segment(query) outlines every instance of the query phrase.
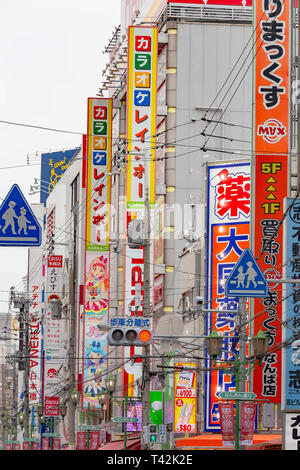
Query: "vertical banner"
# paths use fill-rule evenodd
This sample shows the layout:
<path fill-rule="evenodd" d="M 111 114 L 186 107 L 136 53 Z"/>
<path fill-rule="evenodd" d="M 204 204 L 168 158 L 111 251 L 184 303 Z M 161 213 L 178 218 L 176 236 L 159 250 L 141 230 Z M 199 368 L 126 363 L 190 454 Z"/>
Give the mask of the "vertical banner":
<path fill-rule="evenodd" d="M 240 445 L 253 445 L 253 439 L 255 420 L 256 408 L 256 404 L 254 403 L 241 402 L 240 407 L 240 430 L 239 439 Z"/>
<path fill-rule="evenodd" d="M 85 431 L 78 431 L 77 433 L 76 440 L 76 450 L 87 450 L 87 432 Z"/>
<path fill-rule="evenodd" d="M 61 320 L 58 315 L 56 319 L 51 310 L 51 301 L 61 302 L 62 294 L 62 281 L 63 259 L 62 255 L 49 255 L 47 260 L 46 271 L 45 306 L 44 319 L 44 347 L 45 351 L 44 364 L 44 396 L 48 396 L 50 397 L 56 395 L 59 389 L 60 379 L 57 371 L 63 361 L 64 354 L 64 350 L 61 338 Z"/>
<path fill-rule="evenodd" d="M 106 390 L 105 381 L 107 370 L 107 332 L 101 331 L 98 327 L 102 322 L 108 324 L 109 292 L 109 271 L 110 267 L 109 240 L 111 184 L 110 179 L 112 148 L 112 99 L 88 98 L 88 105 L 87 174 L 86 195 L 86 242 L 85 265 L 85 298 L 83 344 L 83 382 L 82 407 L 87 408 L 89 403 L 92 408 L 99 408 L 98 395 Z"/>
<path fill-rule="evenodd" d="M 50 450 L 50 438 L 46 437 L 48 438 L 42 438 L 42 442 L 41 449 L 44 450 L 48 450 L 46 451 Z"/>
<path fill-rule="evenodd" d="M 284 299 L 283 306 L 283 343 L 287 346 L 281 350 L 283 363 L 282 372 L 282 398 L 281 409 L 289 412 L 300 410 L 300 384 L 299 379 L 300 357 L 300 340 L 295 333 L 300 327 L 300 319 L 299 315 L 300 309 L 300 288 L 299 284 L 285 284 L 283 288 L 283 295 Z M 284 266 L 283 275 L 285 279 L 300 279 L 300 199 L 287 198 L 285 204 L 286 218 L 284 224 Z"/>
<path fill-rule="evenodd" d="M 126 196 L 127 200 L 126 215 L 126 227 L 128 238 L 138 234 L 132 227 L 131 221 L 144 219 L 144 205 L 147 192 L 150 204 L 150 211 L 151 227 L 153 227 L 154 219 L 155 189 L 155 160 L 156 108 L 157 74 L 158 32 L 157 27 L 150 27 L 130 26 L 128 30 L 128 59 L 127 82 L 127 143 L 128 159 L 126 169 Z M 143 288 L 144 248 L 133 248 L 127 245 L 125 249 L 124 302 L 124 315 L 143 315 Z M 124 386 L 128 388 L 128 396 L 136 396 L 136 389 L 133 385 L 142 373 L 141 363 L 137 363 L 133 366 L 129 363 L 124 368 Z M 152 234 L 151 239 L 150 257 L 152 284 L 154 276 L 154 238 Z M 124 348 L 124 359 L 139 353 L 140 348 L 135 348 L 134 353 L 129 346 Z M 139 286 L 140 292 L 138 305 L 136 293 L 137 283 Z M 151 304 L 153 294 L 151 288 Z"/>
<path fill-rule="evenodd" d="M 254 209 L 252 213 L 253 230 L 253 253 L 262 271 L 267 279 L 282 278 L 283 243 L 281 222 L 283 215 L 283 200 L 287 196 L 289 165 L 289 127 L 290 111 L 289 107 L 290 87 L 289 79 L 290 65 L 290 21 L 292 4 L 287 0 L 279 0 L 275 2 L 268 0 L 255 2 L 255 24 L 256 29 L 255 60 L 255 98 L 254 121 L 254 178 L 253 183 Z M 281 343 L 282 295 L 282 285 L 275 282 L 269 285 L 269 292 L 266 298 L 253 300 L 254 329 L 253 334 L 256 335 L 260 329 L 268 336 L 270 348 Z M 254 391 L 259 399 L 267 399 L 274 403 L 279 403 L 281 399 L 281 351 L 274 348 L 274 352 L 266 357 L 261 367 L 257 366 L 254 372 Z"/>
<path fill-rule="evenodd" d="M 239 337 L 235 329 L 237 317 L 238 297 L 227 297 L 225 293 L 225 282 L 244 250 L 250 246 L 250 191 L 251 187 L 250 162 L 223 165 L 212 165 L 207 167 L 207 244 L 206 248 L 207 262 L 206 270 L 207 274 L 206 300 L 207 304 L 207 309 L 220 311 L 216 313 L 208 313 L 206 320 L 206 334 L 210 336 L 213 326 L 218 333 L 223 335 L 223 347 L 220 359 L 227 362 L 233 361 L 237 352 Z M 218 394 L 223 391 L 235 391 L 235 381 L 234 374 L 230 375 L 221 370 L 208 371 L 205 374 L 205 431 L 220 431 L 220 423 Z M 209 370 L 210 360 L 207 356 L 207 367 Z M 227 313 L 221 311 L 226 309 Z M 232 314 L 228 311 L 232 310 Z"/>
<path fill-rule="evenodd" d="M 235 445 L 235 428 L 234 407 L 234 403 L 219 403 L 219 407 L 220 419 L 222 439 L 224 447 L 231 447 Z"/>
<path fill-rule="evenodd" d="M 98 450 L 100 443 L 100 431 L 90 431 L 89 434 L 89 450 Z"/>
<path fill-rule="evenodd" d="M 39 403 L 42 389 L 42 340 L 42 322 L 43 280 L 43 269 L 41 261 L 43 255 L 43 251 L 41 247 L 32 247 L 28 249 L 28 291 L 30 303 L 29 310 L 29 405 L 33 406 Z M 40 204 L 33 207 L 34 213 L 39 220 L 43 220 L 43 206 Z M 22 319 L 20 325 L 20 339 L 20 351 L 22 351 L 25 327 Z M 24 370 L 25 364 L 22 360 L 19 365 L 19 370 Z"/>
<path fill-rule="evenodd" d="M 193 363 L 175 363 L 175 370 L 182 369 L 179 371 L 175 372 L 175 386 L 174 409 L 174 432 L 185 432 L 194 433 L 197 431 L 196 420 L 197 396 L 197 364 Z"/>

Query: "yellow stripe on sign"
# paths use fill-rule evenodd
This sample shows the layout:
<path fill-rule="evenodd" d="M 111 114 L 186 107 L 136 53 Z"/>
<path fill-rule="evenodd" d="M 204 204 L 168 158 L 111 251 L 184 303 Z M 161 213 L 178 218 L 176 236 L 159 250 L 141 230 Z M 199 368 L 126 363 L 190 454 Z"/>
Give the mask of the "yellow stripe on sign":
<path fill-rule="evenodd" d="M 91 223 L 90 225 L 91 217 L 91 197 L 92 177 L 92 173 L 91 169 L 92 165 L 92 158 L 93 128 L 92 129 L 93 121 L 93 99 L 89 97 L 88 102 L 88 148 L 87 179 L 87 192 L 86 205 L 87 211 L 86 224 L 87 228 L 86 239 L 86 245 L 88 245 L 90 241 L 91 237 Z"/>
<path fill-rule="evenodd" d="M 152 52 L 152 69 L 151 73 L 152 77 L 152 84 L 151 95 L 152 99 L 151 108 L 151 151 L 150 174 L 150 203 L 155 203 L 155 160 L 156 154 L 155 145 L 156 139 L 152 137 L 156 134 L 156 122 L 157 90 L 157 59 L 158 37 L 158 32 L 157 28 L 153 28 L 152 41 L 153 45 Z"/>
<path fill-rule="evenodd" d="M 133 387 L 134 382 L 134 378 L 135 378 L 134 374 L 128 374 L 128 397 L 134 397 L 134 385 Z"/>

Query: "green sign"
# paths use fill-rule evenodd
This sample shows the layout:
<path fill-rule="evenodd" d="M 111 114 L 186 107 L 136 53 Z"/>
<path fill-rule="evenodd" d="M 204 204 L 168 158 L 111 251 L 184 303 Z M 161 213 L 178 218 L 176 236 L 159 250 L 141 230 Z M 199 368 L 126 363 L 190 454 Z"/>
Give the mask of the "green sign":
<path fill-rule="evenodd" d="M 82 424 L 84 425 L 79 425 L 79 430 L 85 431 L 85 430 L 89 431 L 87 430 L 95 430 L 95 431 L 99 430 L 99 426 L 97 425 L 88 425 Z"/>
<path fill-rule="evenodd" d="M 56 433 L 42 433 L 42 436 L 45 437 L 60 437 L 60 434 Z"/>
<path fill-rule="evenodd" d="M 123 422 L 138 422 L 138 418 L 132 417 L 115 417 L 111 419 L 115 422 L 125 423 Z"/>
<path fill-rule="evenodd" d="M 221 399 L 238 400 L 252 400 L 256 398 L 256 394 L 253 392 L 245 392 L 235 391 L 233 392 L 221 392 L 220 395 L 219 395 Z"/>
<path fill-rule="evenodd" d="M 156 424 L 158 425 L 163 423 L 163 398 L 162 391 L 150 391 L 150 423 Z"/>

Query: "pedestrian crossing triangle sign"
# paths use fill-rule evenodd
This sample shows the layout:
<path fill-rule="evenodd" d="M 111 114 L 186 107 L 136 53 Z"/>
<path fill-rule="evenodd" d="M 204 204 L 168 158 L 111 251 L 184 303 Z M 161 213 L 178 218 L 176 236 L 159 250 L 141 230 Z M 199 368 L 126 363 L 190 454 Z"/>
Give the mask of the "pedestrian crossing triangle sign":
<path fill-rule="evenodd" d="M 266 297 L 268 293 L 268 284 L 266 279 L 252 253 L 249 249 L 245 249 L 239 260 L 234 267 L 226 281 L 225 286 L 225 292 L 227 296 L 242 297 Z"/>
<path fill-rule="evenodd" d="M 42 239 L 42 230 L 30 206 L 27 202 L 21 190 L 18 185 L 14 184 L 11 188 L 8 194 L 0 206 L 0 246 L 40 246 Z"/>

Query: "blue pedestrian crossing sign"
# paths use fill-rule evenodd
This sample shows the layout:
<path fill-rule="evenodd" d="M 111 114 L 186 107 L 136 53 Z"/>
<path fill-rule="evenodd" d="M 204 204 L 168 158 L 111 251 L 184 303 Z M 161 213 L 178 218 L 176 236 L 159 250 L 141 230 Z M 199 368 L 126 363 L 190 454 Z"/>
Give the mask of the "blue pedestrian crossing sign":
<path fill-rule="evenodd" d="M 245 249 L 239 260 L 234 267 L 226 281 L 225 286 L 225 292 L 227 296 L 242 297 L 266 297 L 268 293 L 268 284 L 266 279 L 252 253 L 250 249 Z"/>
<path fill-rule="evenodd" d="M 42 230 L 30 206 L 27 202 L 21 190 L 18 185 L 14 184 L 5 198 L 0 207 L 0 246 L 40 246 L 42 239 Z"/>

